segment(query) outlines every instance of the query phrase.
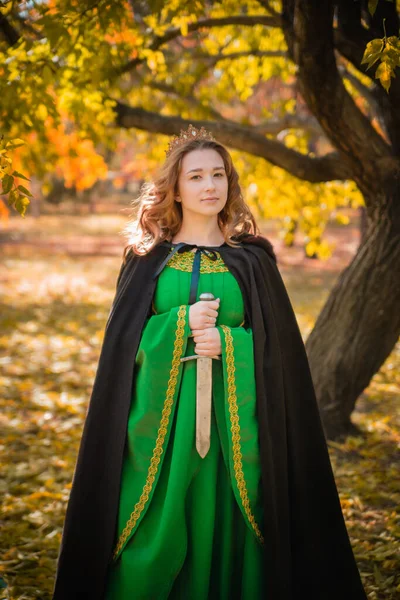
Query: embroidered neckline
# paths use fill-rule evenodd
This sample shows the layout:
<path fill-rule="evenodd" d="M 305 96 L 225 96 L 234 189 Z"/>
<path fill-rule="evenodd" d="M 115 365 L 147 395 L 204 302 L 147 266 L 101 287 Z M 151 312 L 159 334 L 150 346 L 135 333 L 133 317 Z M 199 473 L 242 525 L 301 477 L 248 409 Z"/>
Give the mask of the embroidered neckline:
<path fill-rule="evenodd" d="M 192 272 L 195 252 L 187 251 L 182 253 L 176 252 L 167 263 L 166 266 L 179 270 L 188 272 Z M 228 272 L 229 271 L 221 257 L 219 252 L 214 251 L 217 256 L 217 260 L 213 260 L 205 254 L 201 253 L 200 268 L 200 273 Z"/>

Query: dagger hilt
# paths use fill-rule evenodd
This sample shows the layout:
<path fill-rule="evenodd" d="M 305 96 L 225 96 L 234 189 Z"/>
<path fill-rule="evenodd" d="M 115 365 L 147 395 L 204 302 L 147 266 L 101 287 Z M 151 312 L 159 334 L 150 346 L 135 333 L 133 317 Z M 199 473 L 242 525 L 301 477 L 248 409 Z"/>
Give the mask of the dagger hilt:
<path fill-rule="evenodd" d="M 199 299 L 199 300 L 204 301 L 211 301 L 215 299 L 214 295 L 212 293 L 204 292 L 200 294 Z M 185 362 L 189 360 L 194 360 L 200 358 L 198 355 L 191 355 L 191 356 L 180 358 L 181 362 Z M 221 360 L 221 356 L 211 356 L 209 357 L 204 357 L 207 358 Z"/>
<path fill-rule="evenodd" d="M 211 301 L 215 299 L 214 295 L 211 293 L 204 292 L 200 294 L 199 299 L 201 301 Z"/>

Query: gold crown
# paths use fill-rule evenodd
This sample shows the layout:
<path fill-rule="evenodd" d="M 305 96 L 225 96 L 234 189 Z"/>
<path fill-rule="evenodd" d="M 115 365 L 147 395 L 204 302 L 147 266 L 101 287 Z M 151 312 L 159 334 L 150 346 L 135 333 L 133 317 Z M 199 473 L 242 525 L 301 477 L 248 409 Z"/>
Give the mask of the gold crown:
<path fill-rule="evenodd" d="M 186 131 L 182 130 L 181 131 L 179 136 L 174 136 L 174 137 L 169 144 L 167 149 L 165 152 L 167 158 L 173 149 L 189 142 L 196 139 L 201 139 L 213 141 L 216 141 L 212 134 L 203 127 L 199 129 L 190 124 Z"/>

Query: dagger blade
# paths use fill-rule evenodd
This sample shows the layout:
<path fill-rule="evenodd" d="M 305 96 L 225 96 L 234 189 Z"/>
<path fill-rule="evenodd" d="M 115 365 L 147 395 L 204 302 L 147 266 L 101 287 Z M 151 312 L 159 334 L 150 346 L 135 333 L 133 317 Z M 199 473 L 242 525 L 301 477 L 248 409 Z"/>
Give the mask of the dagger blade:
<path fill-rule="evenodd" d="M 210 447 L 211 412 L 212 392 L 212 357 L 197 357 L 197 374 L 196 397 L 196 448 L 200 456 L 204 459 Z"/>

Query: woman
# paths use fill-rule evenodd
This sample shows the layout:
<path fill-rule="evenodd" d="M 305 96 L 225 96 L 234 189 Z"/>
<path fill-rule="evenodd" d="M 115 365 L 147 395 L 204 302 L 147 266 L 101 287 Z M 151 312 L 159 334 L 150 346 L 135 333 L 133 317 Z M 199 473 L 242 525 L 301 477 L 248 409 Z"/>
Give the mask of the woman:
<path fill-rule="evenodd" d="M 190 127 L 169 145 L 166 161 L 157 180 L 142 190 L 138 215 L 118 280 L 116 297 L 110 312 L 79 453 L 63 533 L 53 599 L 86 598 L 107 600 L 185 598 L 200 600 L 225 598 L 291 600 L 303 596 L 313 600 L 353 600 L 366 599 L 346 530 L 319 415 L 304 346 L 270 243 L 258 233 L 257 226 L 241 195 L 237 176 L 228 151 L 204 130 Z"/>

